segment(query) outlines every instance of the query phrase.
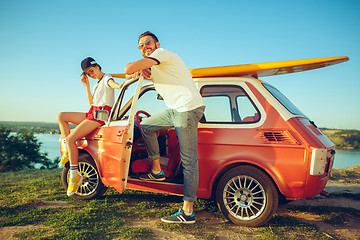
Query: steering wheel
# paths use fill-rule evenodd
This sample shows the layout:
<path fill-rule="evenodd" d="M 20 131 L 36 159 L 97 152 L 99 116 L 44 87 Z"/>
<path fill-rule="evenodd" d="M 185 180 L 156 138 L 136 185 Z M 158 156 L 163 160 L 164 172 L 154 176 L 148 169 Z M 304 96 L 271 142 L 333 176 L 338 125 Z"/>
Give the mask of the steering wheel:
<path fill-rule="evenodd" d="M 137 111 L 135 115 L 135 119 L 137 126 L 141 132 L 140 125 L 140 121 L 141 117 L 138 116 L 141 114 L 143 114 L 147 116 L 148 117 L 152 116 L 151 115 L 145 111 L 141 110 Z M 156 137 L 159 137 L 160 132 L 158 131 L 156 131 Z"/>
<path fill-rule="evenodd" d="M 136 112 L 135 116 L 135 120 L 138 128 L 140 129 L 140 119 L 139 115 L 142 114 L 147 115 L 145 116 L 150 117 L 151 115 L 145 111 L 141 110 L 140 110 Z"/>

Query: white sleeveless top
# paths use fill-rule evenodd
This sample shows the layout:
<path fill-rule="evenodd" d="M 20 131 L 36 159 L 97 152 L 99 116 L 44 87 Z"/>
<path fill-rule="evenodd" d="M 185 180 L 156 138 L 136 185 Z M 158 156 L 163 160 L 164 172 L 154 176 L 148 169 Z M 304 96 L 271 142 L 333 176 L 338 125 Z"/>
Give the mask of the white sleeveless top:
<path fill-rule="evenodd" d="M 108 85 L 108 80 L 113 79 L 111 75 L 107 74 L 105 74 L 102 78 L 102 79 L 98 81 L 95 85 L 93 89 L 93 106 L 108 106 L 112 107 L 114 103 L 114 89 L 112 88 Z"/>

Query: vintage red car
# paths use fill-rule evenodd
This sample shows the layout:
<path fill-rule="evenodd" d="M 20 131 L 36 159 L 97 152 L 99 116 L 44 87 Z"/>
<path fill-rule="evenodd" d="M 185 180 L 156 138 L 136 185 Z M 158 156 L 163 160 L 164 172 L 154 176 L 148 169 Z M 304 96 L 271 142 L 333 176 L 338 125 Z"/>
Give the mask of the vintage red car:
<path fill-rule="evenodd" d="M 299 110 L 279 91 L 271 85 L 258 79 L 258 77 L 272 75 L 303 71 L 347 61 L 347 57 L 314 59 L 197 69 L 191 70 L 195 82 L 206 104 L 206 110 L 198 126 L 199 182 L 197 195 L 201 198 L 215 198 L 223 215 L 236 224 L 244 226 L 259 226 L 265 224 L 272 216 L 276 210 L 280 200 L 294 200 L 314 197 L 322 192 L 329 178 L 335 156 L 335 145 Z M 141 136 L 135 124 L 145 115 L 152 115 L 167 108 L 151 82 L 128 80 L 120 92 L 107 123 L 84 138 L 77 141 L 79 152 L 79 172 L 86 178 L 73 198 L 82 200 L 96 198 L 104 194 L 108 187 L 113 187 L 121 193 L 126 189 L 132 189 L 182 195 L 183 189 L 179 148 L 175 129 L 158 132 L 158 139 L 161 152 L 161 163 L 167 178 L 166 182 L 152 182 L 139 180 L 138 173 L 150 171 L 150 166 Z M 66 190 L 69 168 L 68 163 L 63 170 L 62 178 L 63 184 Z"/>

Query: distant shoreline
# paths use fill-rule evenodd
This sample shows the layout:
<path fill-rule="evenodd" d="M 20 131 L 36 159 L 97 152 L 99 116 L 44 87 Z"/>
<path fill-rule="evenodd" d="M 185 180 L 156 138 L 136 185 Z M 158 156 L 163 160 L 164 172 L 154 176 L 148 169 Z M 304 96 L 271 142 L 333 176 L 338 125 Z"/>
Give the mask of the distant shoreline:
<path fill-rule="evenodd" d="M 42 122 L 27 122 L 7 121 L 0 121 L 0 127 L 5 127 L 9 129 L 13 132 L 30 131 L 37 134 L 37 133 L 50 134 L 60 134 L 58 123 Z M 71 127 L 74 127 L 76 125 L 71 124 Z"/>
<path fill-rule="evenodd" d="M 360 130 L 350 129 L 340 129 L 320 128 L 325 135 L 330 138 L 332 142 L 336 145 L 336 149 L 342 149 L 347 150 L 360 149 Z M 60 134 L 58 123 L 46 122 L 34 122 L 12 121 L 0 121 L 0 127 L 4 127 L 9 128 L 12 132 L 31 131 L 35 133 L 52 134 Z M 71 128 L 76 127 L 72 123 Z"/>

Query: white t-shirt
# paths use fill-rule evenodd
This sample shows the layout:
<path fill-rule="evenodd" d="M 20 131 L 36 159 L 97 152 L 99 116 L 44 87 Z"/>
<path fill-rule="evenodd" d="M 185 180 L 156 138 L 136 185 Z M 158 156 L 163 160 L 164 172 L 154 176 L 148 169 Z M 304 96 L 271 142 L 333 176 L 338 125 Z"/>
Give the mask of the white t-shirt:
<path fill-rule="evenodd" d="M 107 74 L 105 74 L 100 81 L 95 84 L 93 90 L 93 106 L 108 106 L 112 107 L 114 103 L 114 89 L 112 88 L 108 85 L 108 80 L 113 79 L 111 75 Z"/>
<path fill-rule="evenodd" d="M 174 109 L 180 112 L 189 111 L 205 105 L 205 104 L 198 90 L 195 85 L 190 72 L 186 65 L 178 55 L 168 50 L 158 48 L 148 57 L 158 62 L 158 64 L 151 67 L 152 80 L 156 90 L 162 97 L 164 99 L 165 103 L 170 109 Z"/>

